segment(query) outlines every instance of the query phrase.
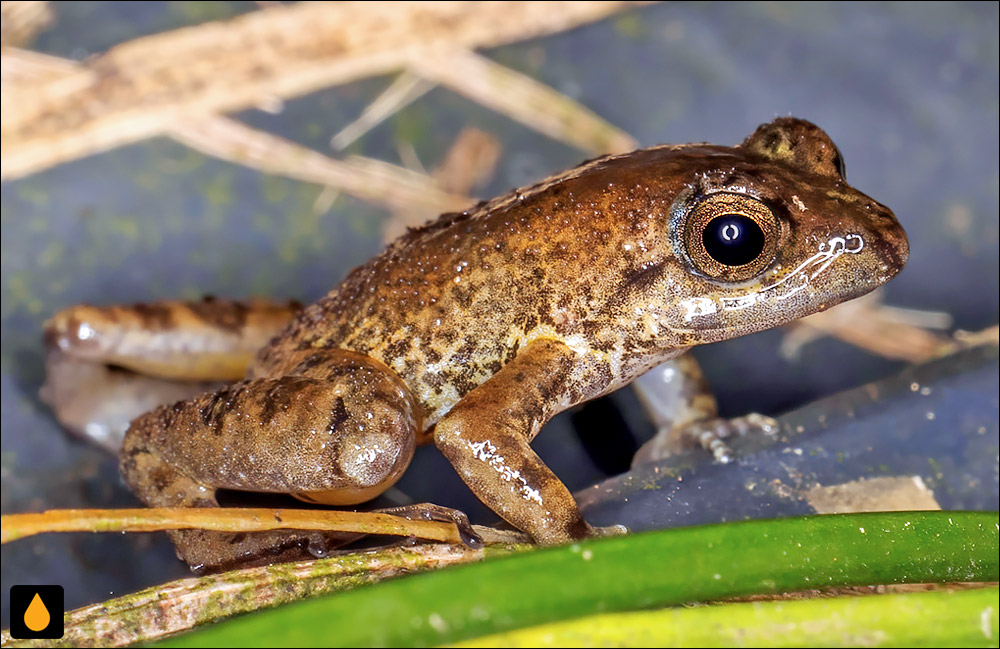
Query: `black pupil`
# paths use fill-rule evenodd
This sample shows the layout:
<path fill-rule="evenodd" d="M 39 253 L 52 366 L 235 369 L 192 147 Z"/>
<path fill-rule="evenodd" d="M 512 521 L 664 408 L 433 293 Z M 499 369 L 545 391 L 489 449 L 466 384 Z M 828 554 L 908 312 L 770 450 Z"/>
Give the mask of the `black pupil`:
<path fill-rule="evenodd" d="M 728 266 L 742 266 L 755 260 L 763 251 L 765 243 L 764 234 L 759 226 L 753 219 L 737 214 L 727 214 L 712 219 L 703 230 L 703 241 L 706 252 L 718 263 Z"/>

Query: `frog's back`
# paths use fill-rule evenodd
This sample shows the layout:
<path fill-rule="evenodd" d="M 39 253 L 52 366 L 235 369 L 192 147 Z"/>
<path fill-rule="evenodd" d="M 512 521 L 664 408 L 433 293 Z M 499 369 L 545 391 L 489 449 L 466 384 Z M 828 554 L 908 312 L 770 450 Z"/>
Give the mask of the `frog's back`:
<path fill-rule="evenodd" d="M 252 377 L 287 374 L 304 350 L 340 348 L 366 354 L 396 371 L 422 404 L 425 425 L 432 425 L 468 392 L 484 382 L 535 339 L 552 339 L 576 351 L 581 361 L 579 399 L 588 399 L 626 384 L 648 368 L 694 345 L 735 337 L 788 322 L 872 290 L 899 272 L 907 257 L 906 237 L 890 210 L 847 185 L 839 150 L 820 128 L 800 119 L 780 118 L 759 128 L 737 148 L 706 145 L 664 146 L 596 160 L 460 214 L 449 214 L 404 236 L 373 260 L 353 271 L 334 291 L 302 312 L 259 356 Z M 712 237 L 742 232 L 731 221 L 756 227 L 756 247 L 747 259 L 732 259 Z"/>
<path fill-rule="evenodd" d="M 669 158 L 676 147 L 660 147 L 625 156 L 600 158 L 539 184 L 478 205 L 466 212 L 447 214 L 421 228 L 411 230 L 374 259 L 353 271 L 335 290 L 308 308 L 259 358 L 255 376 L 280 373 L 283 359 L 296 350 L 342 348 L 370 355 L 396 371 L 424 403 L 431 424 L 466 392 L 488 379 L 534 337 L 600 337 L 592 315 L 617 294 L 617 284 L 595 281 L 593 276 L 616 277 L 615 257 L 601 252 L 610 249 L 622 250 L 622 242 L 647 220 L 630 218 L 625 214 L 649 209 L 651 198 L 635 191 L 617 192 L 651 163 L 636 156 Z"/>

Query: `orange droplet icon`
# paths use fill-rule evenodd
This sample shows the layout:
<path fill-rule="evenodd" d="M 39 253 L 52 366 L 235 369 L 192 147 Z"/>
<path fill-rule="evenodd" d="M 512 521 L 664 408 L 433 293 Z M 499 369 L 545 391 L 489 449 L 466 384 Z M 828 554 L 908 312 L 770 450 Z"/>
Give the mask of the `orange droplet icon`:
<path fill-rule="evenodd" d="M 36 593 L 25 611 L 24 618 L 25 625 L 31 630 L 35 632 L 39 632 L 46 628 L 50 622 L 50 614 L 41 599 L 38 593 Z"/>

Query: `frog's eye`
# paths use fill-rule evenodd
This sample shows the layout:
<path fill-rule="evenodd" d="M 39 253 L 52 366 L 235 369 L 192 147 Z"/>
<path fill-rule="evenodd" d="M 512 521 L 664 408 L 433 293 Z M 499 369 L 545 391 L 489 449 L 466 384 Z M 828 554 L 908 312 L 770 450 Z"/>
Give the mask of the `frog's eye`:
<path fill-rule="evenodd" d="M 698 270 L 711 277 L 722 281 L 735 282 L 748 280 L 762 271 L 774 260 L 780 231 L 778 220 L 764 203 L 752 197 L 737 194 L 718 193 L 709 196 L 696 203 L 690 210 L 683 229 L 682 240 L 687 256 Z"/>

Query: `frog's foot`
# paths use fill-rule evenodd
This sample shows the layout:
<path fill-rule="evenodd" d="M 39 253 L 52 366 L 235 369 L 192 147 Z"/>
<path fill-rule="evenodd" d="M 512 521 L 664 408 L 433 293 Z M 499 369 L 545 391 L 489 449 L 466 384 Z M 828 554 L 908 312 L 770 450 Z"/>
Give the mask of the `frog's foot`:
<path fill-rule="evenodd" d="M 640 448 L 633 461 L 633 466 L 664 459 L 681 451 L 691 448 L 702 448 L 711 453 L 716 462 L 723 464 L 733 461 L 736 455 L 726 440 L 738 438 L 763 436 L 772 437 L 780 430 L 777 421 L 772 418 L 756 413 L 751 414 L 731 419 L 713 419 L 693 422 L 679 429 L 662 431 Z"/>
<path fill-rule="evenodd" d="M 478 549 L 483 547 L 482 539 L 472 526 L 466 514 L 458 510 L 430 503 L 420 503 L 409 505 L 378 509 L 373 511 L 394 515 L 411 520 L 425 520 L 452 523 L 456 525 L 461 539 L 466 546 L 473 549 Z"/>

